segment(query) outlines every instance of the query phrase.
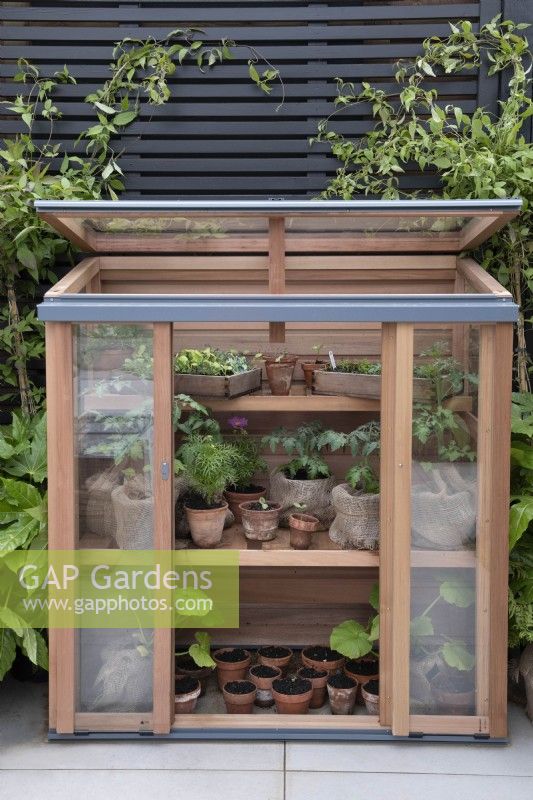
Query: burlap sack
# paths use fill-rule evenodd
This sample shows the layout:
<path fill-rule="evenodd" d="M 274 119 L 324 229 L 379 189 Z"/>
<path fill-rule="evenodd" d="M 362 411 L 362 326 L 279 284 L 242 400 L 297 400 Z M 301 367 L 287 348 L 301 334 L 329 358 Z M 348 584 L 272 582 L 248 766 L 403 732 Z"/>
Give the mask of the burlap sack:
<path fill-rule="evenodd" d="M 332 501 L 336 514 L 329 531 L 329 536 L 332 541 L 340 545 L 342 549 L 353 549 L 376 550 L 379 546 L 379 508 L 380 498 L 379 494 L 370 494 L 352 489 L 345 483 L 332 488 Z"/>
<path fill-rule="evenodd" d="M 335 513 L 332 503 L 331 493 L 335 483 L 334 477 L 316 479 L 312 480 L 295 480 L 287 478 L 282 471 L 274 471 L 270 477 L 270 484 L 269 501 L 281 504 L 282 508 L 280 515 L 280 527 L 288 527 L 288 517 L 295 511 L 294 503 L 305 504 L 305 512 L 318 518 L 320 525 L 318 530 L 327 530 L 333 521 Z"/>
<path fill-rule="evenodd" d="M 88 703 L 89 710 L 103 712 L 139 712 L 151 710 L 152 705 L 152 678 L 153 664 L 152 653 L 142 656 L 133 643 L 129 647 L 125 647 L 120 641 L 115 647 L 109 645 L 102 654 L 103 663 L 95 679 Z"/>
<path fill-rule="evenodd" d="M 427 472 L 419 463 L 413 462 L 413 484 L 411 497 L 412 507 L 412 540 L 414 546 L 424 549 L 452 550 L 472 547 L 475 540 L 477 504 L 476 464 L 468 464 L 434 463 Z"/>
<path fill-rule="evenodd" d="M 119 549 L 132 550 L 152 549 L 153 545 L 153 497 L 151 491 L 150 481 L 143 476 L 135 476 L 137 477 L 114 489 L 111 496 L 116 520 L 116 527 L 115 538 Z"/>
<path fill-rule="evenodd" d="M 87 531 L 95 535 L 105 537 L 109 536 L 114 538 L 116 531 L 116 523 L 114 510 L 112 502 L 112 491 L 120 485 L 120 471 L 114 467 L 103 472 L 93 475 L 86 479 L 83 500 L 85 515 L 85 527 Z M 83 510 L 80 506 L 80 515 Z"/>

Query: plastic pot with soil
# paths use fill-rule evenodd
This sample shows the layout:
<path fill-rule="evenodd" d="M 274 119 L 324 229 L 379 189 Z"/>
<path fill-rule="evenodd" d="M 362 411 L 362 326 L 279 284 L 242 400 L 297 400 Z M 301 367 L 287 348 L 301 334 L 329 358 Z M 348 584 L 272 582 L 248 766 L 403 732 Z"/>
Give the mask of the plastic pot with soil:
<path fill-rule="evenodd" d="M 312 535 L 319 527 L 319 520 L 314 516 L 303 513 L 294 513 L 289 516 L 290 538 L 290 547 L 299 550 L 306 550 L 310 547 L 312 539 Z"/>
<path fill-rule="evenodd" d="M 233 515 L 237 524 L 242 524 L 242 518 L 240 504 L 250 502 L 257 502 L 260 498 L 265 496 L 267 489 L 264 487 L 252 484 L 246 487 L 236 486 L 229 488 L 224 492 L 224 496 Z"/>
<path fill-rule="evenodd" d="M 209 667 L 199 667 L 191 656 L 187 653 L 181 654 L 175 656 L 175 664 L 176 682 L 186 675 L 199 681 L 201 688 L 200 696 L 204 695 L 207 687 L 207 683 L 210 676 L 213 672 L 213 668 Z"/>
<path fill-rule="evenodd" d="M 226 706 L 226 710 L 228 714 L 248 714 L 252 713 L 257 691 L 254 683 L 249 680 L 232 680 L 225 683 L 222 689 L 224 699 Z"/>
<path fill-rule="evenodd" d="M 283 395 L 289 395 L 296 364 L 298 359 L 297 356 L 292 356 L 287 355 L 275 357 L 265 357 L 265 367 L 269 385 L 272 395 L 278 396 Z"/>
<path fill-rule="evenodd" d="M 227 682 L 231 681 L 244 680 L 246 676 L 251 660 L 251 655 L 248 651 L 241 648 L 221 648 L 213 653 L 213 658 L 217 666 L 217 677 L 219 688 L 222 689 Z"/>
<path fill-rule="evenodd" d="M 274 680 L 272 685 L 277 714 L 307 714 L 313 693 L 312 681 L 296 676 L 288 678 L 282 678 Z"/>
<path fill-rule="evenodd" d="M 363 700 L 361 694 L 360 689 L 367 681 L 379 679 L 379 661 L 375 656 L 368 655 L 357 659 L 353 659 L 347 660 L 344 666 L 344 671 L 346 675 L 359 684 L 359 690 L 357 694 L 357 702 L 363 705 Z"/>
<path fill-rule="evenodd" d="M 334 674 L 343 668 L 345 662 L 345 658 L 341 654 L 327 646 L 319 645 L 313 645 L 303 649 L 301 655 L 303 665 L 319 671 L 327 670 L 328 675 Z"/>
<path fill-rule="evenodd" d="M 272 690 L 272 684 L 274 680 L 280 678 L 282 674 L 279 668 L 262 664 L 258 664 L 251 668 L 249 672 L 249 679 L 255 685 L 257 690 L 255 700 L 255 705 L 261 708 L 268 708 L 273 706 L 274 702 Z"/>
<path fill-rule="evenodd" d="M 283 646 L 266 646 L 260 648 L 258 651 L 258 655 L 259 663 L 263 665 L 279 668 L 284 676 L 293 653 L 290 648 Z"/>
<path fill-rule="evenodd" d="M 319 670 L 309 667 L 301 667 L 297 673 L 299 677 L 311 681 L 313 691 L 309 707 L 312 708 L 320 708 L 324 705 L 326 698 L 326 686 L 328 678 L 328 672 L 325 670 Z"/>
<path fill-rule="evenodd" d="M 362 695 L 368 714 L 375 715 L 379 715 L 379 680 L 376 679 L 368 681 L 362 685 L 361 690 Z"/>
<path fill-rule="evenodd" d="M 279 524 L 279 516 L 281 509 L 281 504 L 268 501 L 262 497 L 258 500 L 239 504 L 242 517 L 242 524 L 246 538 L 255 541 L 268 541 L 275 538 Z"/>
<path fill-rule="evenodd" d="M 175 714 L 189 714 L 194 713 L 198 698 L 201 693 L 201 686 L 199 680 L 190 676 L 183 676 L 175 681 Z"/>
<path fill-rule="evenodd" d="M 349 715 L 353 713 L 358 689 L 358 683 L 343 673 L 330 675 L 327 682 L 327 688 L 332 714 L 337 715 Z"/>
<path fill-rule="evenodd" d="M 228 504 L 224 501 L 216 501 L 210 504 L 198 494 L 190 494 L 185 501 L 184 506 L 193 542 L 200 548 L 212 548 L 220 544 L 222 537 Z"/>

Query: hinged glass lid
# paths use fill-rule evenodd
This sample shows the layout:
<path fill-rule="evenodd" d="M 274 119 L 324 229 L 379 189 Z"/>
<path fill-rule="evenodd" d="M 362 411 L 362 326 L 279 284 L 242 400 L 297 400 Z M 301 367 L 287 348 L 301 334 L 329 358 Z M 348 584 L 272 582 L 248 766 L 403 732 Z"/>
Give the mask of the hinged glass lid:
<path fill-rule="evenodd" d="M 84 251 L 105 253 L 132 252 L 188 252 L 212 250 L 231 252 L 242 251 L 268 251 L 272 218 L 284 218 L 286 249 L 295 252 L 331 251 L 358 252 L 458 252 L 477 246 L 519 213 L 521 199 L 490 200 L 306 201 L 96 201 L 36 201 L 36 210 L 50 225 Z"/>

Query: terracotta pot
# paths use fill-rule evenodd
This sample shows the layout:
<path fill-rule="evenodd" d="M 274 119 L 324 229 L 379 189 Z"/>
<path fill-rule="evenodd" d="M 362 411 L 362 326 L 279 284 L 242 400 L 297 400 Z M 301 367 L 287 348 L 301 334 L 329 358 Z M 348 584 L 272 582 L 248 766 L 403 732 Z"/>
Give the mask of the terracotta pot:
<path fill-rule="evenodd" d="M 349 715 L 353 713 L 359 684 L 355 683 L 352 687 L 346 688 L 338 688 L 330 685 L 328 680 L 327 687 L 332 714 L 337 715 Z"/>
<path fill-rule="evenodd" d="M 364 702 L 361 692 L 361 688 L 363 684 L 371 680 L 375 680 L 379 679 L 379 662 L 377 659 L 368 657 L 369 658 L 362 657 L 359 661 L 369 662 L 375 665 L 375 672 L 371 673 L 366 673 L 358 672 L 356 668 L 351 666 L 351 662 L 346 662 L 344 666 L 344 673 L 349 677 L 358 683 L 358 689 L 356 702 L 362 706 Z"/>
<path fill-rule="evenodd" d="M 293 376 L 295 368 L 295 363 L 286 363 L 280 362 L 274 363 L 266 364 L 266 369 L 267 377 L 271 392 L 273 396 L 289 395 Z"/>
<path fill-rule="evenodd" d="M 272 690 L 277 712 L 279 714 L 307 714 L 313 693 L 312 683 L 308 681 L 309 686 L 308 690 L 304 693 L 296 695 L 292 695 L 284 694 L 276 690 L 275 684 L 278 682 L 274 681 Z"/>
<path fill-rule="evenodd" d="M 197 681 L 197 688 L 190 692 L 175 695 L 175 714 L 187 714 L 194 713 L 198 698 L 201 693 L 200 681 Z"/>
<path fill-rule="evenodd" d="M 270 677 L 262 677 L 254 674 L 254 670 L 256 670 L 258 665 L 251 668 L 249 672 L 249 680 L 255 684 L 257 690 L 255 700 L 255 705 L 262 708 L 268 708 L 274 706 L 274 701 L 272 691 L 272 682 L 281 676 L 281 670 L 277 667 L 269 667 L 274 671 L 275 669 L 275 674 Z"/>
<path fill-rule="evenodd" d="M 206 691 L 208 679 L 213 672 L 213 669 L 209 667 L 185 666 L 182 662 L 185 657 L 181 657 L 178 655 L 175 659 L 175 668 L 176 680 L 181 676 L 189 676 L 197 679 L 200 683 L 201 689 L 200 696 L 204 696 Z"/>
<path fill-rule="evenodd" d="M 276 503 L 271 505 L 275 506 L 268 510 L 254 510 L 249 507 L 254 503 L 250 501 L 240 505 L 243 529 L 247 539 L 261 541 L 269 541 L 276 537 L 281 509 L 281 505 Z"/>
<path fill-rule="evenodd" d="M 373 694 L 367 691 L 364 683 L 361 689 L 361 693 L 368 713 L 372 715 L 379 715 L 379 694 Z M 472 703 L 473 701 L 473 691 L 472 693 Z M 462 713 L 460 712 L 451 712 L 454 713 Z"/>
<path fill-rule="evenodd" d="M 293 654 L 292 650 L 287 647 L 282 648 L 287 651 L 287 655 L 280 657 L 270 657 L 262 653 L 262 649 L 258 649 L 258 659 L 260 664 L 273 667 L 279 668 L 282 674 L 284 675 L 288 665 L 292 658 Z"/>
<path fill-rule="evenodd" d="M 433 687 L 433 696 L 438 713 L 463 716 L 472 714 L 475 707 L 475 691 L 471 690 L 463 692 L 454 692 L 446 691 Z M 365 696 L 364 687 L 363 688 L 363 696 Z"/>
<path fill-rule="evenodd" d="M 227 503 L 223 502 L 220 508 L 210 509 L 193 509 L 185 506 L 185 509 L 193 541 L 199 548 L 213 548 L 220 544 L 223 532 L 225 518 L 228 507 Z"/>
<path fill-rule="evenodd" d="M 324 705 L 327 691 L 326 686 L 328 678 L 328 674 L 326 670 L 322 670 L 322 674 L 318 677 L 310 678 L 306 678 L 301 674 L 303 670 L 310 668 L 305 667 L 301 667 L 297 673 L 299 677 L 303 677 L 311 682 L 313 691 L 309 707 L 312 708 L 320 708 Z"/>
<path fill-rule="evenodd" d="M 323 369 L 327 362 L 325 361 L 317 361 L 319 360 L 311 362 L 302 362 L 301 365 L 304 375 L 305 382 L 306 388 L 311 389 L 313 388 L 313 380 L 314 372 L 318 369 Z"/>
<path fill-rule="evenodd" d="M 265 355 L 263 358 L 265 366 L 275 363 L 292 364 L 296 365 L 299 356 L 293 355 L 288 354 L 281 357 L 274 355 Z"/>
<path fill-rule="evenodd" d="M 228 503 L 230 511 L 232 512 L 235 518 L 235 523 L 240 524 L 242 523 L 242 517 L 240 508 L 240 504 L 247 502 L 254 502 L 265 496 L 266 492 L 266 488 L 260 487 L 258 491 L 245 493 L 232 491 L 228 490 L 223 493 Z"/>
<path fill-rule="evenodd" d="M 252 683 L 247 680 L 230 680 L 222 689 L 223 695 L 226 706 L 226 710 L 228 714 L 252 714 L 254 702 L 256 697 L 256 688 L 253 684 L 253 690 L 240 694 L 227 691 L 226 686 L 233 684 L 231 683 L 246 684 Z"/>
<path fill-rule="evenodd" d="M 95 371 L 110 371 L 117 370 L 122 368 L 126 359 L 130 357 L 133 353 L 133 347 L 126 347 L 124 348 L 112 348 L 95 351 L 87 356 L 87 360 Z"/>
<path fill-rule="evenodd" d="M 296 513 L 290 515 L 288 520 L 290 528 L 290 545 L 293 549 L 302 550 L 307 550 L 310 546 L 312 538 L 312 533 L 318 529 L 320 523 L 318 519 L 314 516 L 302 513 Z"/>
<path fill-rule="evenodd" d="M 245 679 L 251 660 L 251 654 L 245 650 L 246 658 L 241 661 L 235 662 L 221 661 L 218 656 L 222 653 L 236 648 L 221 648 L 213 653 L 213 658 L 217 665 L 217 676 L 219 688 L 222 689 L 225 683 L 235 680 L 241 680 Z"/>
<path fill-rule="evenodd" d="M 327 661 L 322 661 L 316 660 L 306 654 L 306 651 L 312 648 L 303 648 L 301 655 L 302 663 L 306 666 L 313 668 L 320 671 L 326 670 L 329 676 L 342 669 L 346 659 L 339 654 L 339 658 L 334 659 Z"/>

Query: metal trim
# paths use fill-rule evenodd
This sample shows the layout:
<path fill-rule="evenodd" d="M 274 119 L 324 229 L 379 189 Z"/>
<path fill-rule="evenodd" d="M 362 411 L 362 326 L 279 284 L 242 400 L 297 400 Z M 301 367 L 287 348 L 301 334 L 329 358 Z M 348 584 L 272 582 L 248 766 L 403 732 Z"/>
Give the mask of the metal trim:
<path fill-rule="evenodd" d="M 303 201 L 291 200 L 169 200 L 165 201 L 127 200 L 110 201 L 106 200 L 76 201 L 35 200 L 34 207 L 39 212 L 56 213 L 73 211 L 80 213 L 109 212 L 114 214 L 126 211 L 146 212 L 171 211 L 203 213 L 230 212 L 237 212 L 245 214 L 273 214 L 277 213 L 318 214 L 333 211 L 356 214 L 388 210 L 400 213 L 412 211 L 453 212 L 512 212 L 521 210 L 522 202 L 521 198 L 456 200 L 424 199 L 394 200 L 330 200 L 326 201 L 314 200 Z"/>
<path fill-rule="evenodd" d="M 414 734 L 407 736 L 393 736 L 390 730 L 348 731 L 341 729 L 326 730 L 318 729 L 305 730 L 299 729 L 280 729 L 276 730 L 259 728 L 251 730 L 247 728 L 215 729 L 206 729 L 200 730 L 192 728 L 177 731 L 173 730 L 168 734 L 151 734 L 147 732 L 81 732 L 70 734 L 59 734 L 54 730 L 49 730 L 48 741 L 75 741 L 80 742 L 100 740 L 151 740 L 149 741 L 190 740 L 216 741 L 221 740 L 299 741 L 333 741 L 378 742 L 389 744 L 393 742 L 438 742 L 493 745 L 505 745 L 509 743 L 509 738 L 492 738 L 485 736 L 458 734 Z"/>
<path fill-rule="evenodd" d="M 487 294 L 393 295 L 176 295 L 65 294 L 57 297 L 48 297 L 37 307 L 39 319 L 46 321 L 79 322 L 216 322 L 224 321 L 243 322 L 470 322 L 515 322 L 518 315 L 518 308 L 511 298 Z"/>

